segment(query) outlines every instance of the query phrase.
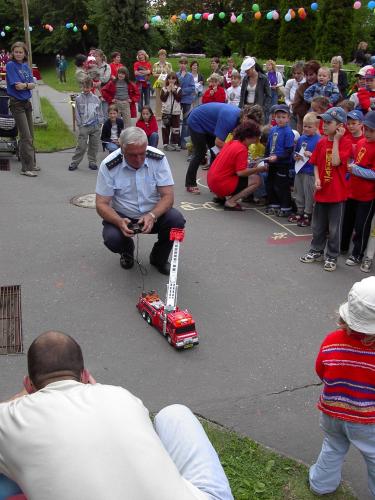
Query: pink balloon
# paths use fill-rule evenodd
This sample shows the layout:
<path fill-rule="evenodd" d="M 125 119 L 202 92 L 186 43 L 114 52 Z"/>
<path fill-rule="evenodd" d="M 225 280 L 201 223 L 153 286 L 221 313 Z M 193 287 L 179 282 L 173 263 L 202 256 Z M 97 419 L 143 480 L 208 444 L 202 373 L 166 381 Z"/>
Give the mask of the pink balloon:
<path fill-rule="evenodd" d="M 207 13 L 203 13 L 202 17 L 204 21 L 205 20 L 208 20 L 209 13 L 205 12 Z"/>
<path fill-rule="evenodd" d="M 237 19 L 235 15 L 234 14 L 233 12 L 232 15 L 231 14 L 230 20 L 232 23 L 236 23 Z"/>
<path fill-rule="evenodd" d="M 275 9 L 272 14 L 273 20 L 278 20 L 279 18 L 279 14 Z"/>
<path fill-rule="evenodd" d="M 149 24 L 147 23 L 144 24 L 144 29 L 147 30 L 149 29 Z"/>
<path fill-rule="evenodd" d="M 361 8 L 361 2 L 359 1 L 355 1 L 353 5 L 353 8 L 357 10 Z"/>

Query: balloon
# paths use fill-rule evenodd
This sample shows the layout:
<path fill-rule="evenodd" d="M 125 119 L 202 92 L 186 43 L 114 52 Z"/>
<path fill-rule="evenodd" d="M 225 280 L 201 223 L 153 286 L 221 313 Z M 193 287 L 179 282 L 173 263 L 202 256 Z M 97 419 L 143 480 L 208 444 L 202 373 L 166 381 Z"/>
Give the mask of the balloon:
<path fill-rule="evenodd" d="M 48 30 L 50 26 L 51 25 L 48 24 L 44 25 L 44 28 Z"/>
<path fill-rule="evenodd" d="M 214 15 L 215 14 L 211 13 L 209 14 L 207 19 L 209 20 L 207 21 L 212 21 L 214 19 Z"/>
<path fill-rule="evenodd" d="M 88 30 L 88 27 L 85 23 L 82 27 L 83 30 L 86 31 Z"/>
<path fill-rule="evenodd" d="M 293 9 L 289 9 L 291 10 L 289 11 L 292 19 L 294 19 L 296 16 L 296 14 L 294 10 Z"/>
<path fill-rule="evenodd" d="M 187 16 L 184 12 L 180 14 L 180 19 L 184 21 L 187 19 Z"/>
<path fill-rule="evenodd" d="M 70 24 L 71 23 L 66 23 L 65 27 L 68 29 L 71 27 Z"/>
<path fill-rule="evenodd" d="M 148 25 L 150 24 L 146 23 L 144 25 L 144 29 L 147 30 L 148 30 L 150 26 Z"/>
<path fill-rule="evenodd" d="M 29 27 L 29 31 L 32 32 L 33 29 L 30 25 Z"/>
<path fill-rule="evenodd" d="M 279 18 L 279 14 L 275 9 L 272 13 L 272 16 L 273 20 L 278 20 Z"/>
<path fill-rule="evenodd" d="M 10 31 L 11 27 L 10 29 L 10 26 L 6 25 L 5 27 L 5 31 Z"/>
<path fill-rule="evenodd" d="M 284 18 L 286 22 L 290 22 L 292 19 L 291 14 L 290 16 L 290 12 L 288 12 L 285 16 Z"/>
<path fill-rule="evenodd" d="M 255 3 L 255 4 L 252 5 L 252 10 L 255 12 L 259 12 L 260 8 L 259 10 L 259 5 Z"/>
<path fill-rule="evenodd" d="M 361 8 L 361 2 L 359 1 L 355 1 L 353 5 L 353 8 L 357 10 Z"/>
<path fill-rule="evenodd" d="M 273 16 L 273 14 L 271 10 L 270 12 L 268 12 L 266 16 L 267 20 L 272 20 Z"/>
<path fill-rule="evenodd" d="M 311 7 L 312 12 L 313 11 L 317 11 L 318 9 L 318 3 L 314 2 L 313 2 L 310 7 Z"/>
<path fill-rule="evenodd" d="M 196 13 L 194 16 L 195 20 L 200 20 L 201 16 L 201 14 L 200 13 Z"/>
<path fill-rule="evenodd" d="M 73 29 L 74 32 L 78 32 L 78 30 L 77 26 L 74 26 Z"/>
<path fill-rule="evenodd" d="M 235 15 L 233 14 L 235 13 L 232 13 L 230 19 L 231 23 L 236 23 L 237 19 Z"/>
<path fill-rule="evenodd" d="M 162 16 L 158 15 L 156 16 L 155 17 L 155 21 L 157 22 L 161 22 L 161 17 Z"/>
<path fill-rule="evenodd" d="M 3 37 L 5 37 L 5 32 L 3 31 L 1 31 L 0 35 Z"/>
<path fill-rule="evenodd" d="M 51 26 L 49 26 L 48 30 L 51 32 L 55 29 Z"/>
<path fill-rule="evenodd" d="M 375 7 L 375 1 L 372 0 L 368 2 L 368 5 L 367 5 L 370 10 L 373 10 Z M 6 26 L 5 29 L 7 28 Z"/>
<path fill-rule="evenodd" d="M 205 12 L 202 16 L 203 20 L 208 20 L 209 13 Z"/>
<path fill-rule="evenodd" d="M 176 15 L 172 15 L 171 18 L 171 20 L 174 24 L 177 20 L 177 16 Z"/>
<path fill-rule="evenodd" d="M 224 12 L 220 12 L 218 16 L 219 16 L 220 19 L 224 19 L 225 17 L 225 13 Z"/>
<path fill-rule="evenodd" d="M 242 23 L 243 19 L 243 15 L 241 14 L 240 13 L 237 17 L 237 23 Z"/>
<path fill-rule="evenodd" d="M 260 20 L 262 16 L 261 12 L 257 11 L 256 13 L 255 11 L 254 17 L 256 20 Z"/>
<path fill-rule="evenodd" d="M 302 8 L 297 9 L 299 10 L 297 11 L 299 16 L 303 15 L 305 11 L 304 8 L 300 7 Z"/>
<path fill-rule="evenodd" d="M 193 17 L 192 14 L 190 14 L 187 16 L 187 20 L 188 22 L 192 21 Z"/>

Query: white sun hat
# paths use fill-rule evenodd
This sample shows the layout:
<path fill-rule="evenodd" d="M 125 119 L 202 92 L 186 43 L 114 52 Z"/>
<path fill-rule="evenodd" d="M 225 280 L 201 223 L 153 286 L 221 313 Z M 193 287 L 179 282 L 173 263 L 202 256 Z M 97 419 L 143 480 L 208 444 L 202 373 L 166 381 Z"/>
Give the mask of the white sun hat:
<path fill-rule="evenodd" d="M 348 301 L 340 306 L 339 311 L 340 316 L 352 330 L 370 335 L 375 335 L 375 276 L 372 276 L 355 283 L 348 294 Z"/>

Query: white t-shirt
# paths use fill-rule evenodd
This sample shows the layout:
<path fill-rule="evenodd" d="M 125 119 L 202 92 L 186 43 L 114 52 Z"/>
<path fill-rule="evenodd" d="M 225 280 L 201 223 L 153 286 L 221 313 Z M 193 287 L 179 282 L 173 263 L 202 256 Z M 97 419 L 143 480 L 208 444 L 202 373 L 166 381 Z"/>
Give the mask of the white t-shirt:
<path fill-rule="evenodd" d="M 241 85 L 240 85 L 236 87 L 232 87 L 232 86 L 227 89 L 226 88 L 226 93 L 227 103 L 237 107 L 239 106 L 241 93 Z"/>
<path fill-rule="evenodd" d="M 250 104 L 254 104 L 255 100 L 255 93 L 257 84 L 253 85 L 253 86 L 249 83 L 247 87 L 248 94 L 247 95 L 247 103 Z"/>
<path fill-rule="evenodd" d="M 67 380 L 53 383 L 38 392 L 0 405 L 0 471 L 18 484 L 29 500 L 177 500 L 207 500 L 207 496 L 182 477 L 156 434 L 147 411 L 142 402 L 124 388 L 98 384 L 93 385 Z"/>

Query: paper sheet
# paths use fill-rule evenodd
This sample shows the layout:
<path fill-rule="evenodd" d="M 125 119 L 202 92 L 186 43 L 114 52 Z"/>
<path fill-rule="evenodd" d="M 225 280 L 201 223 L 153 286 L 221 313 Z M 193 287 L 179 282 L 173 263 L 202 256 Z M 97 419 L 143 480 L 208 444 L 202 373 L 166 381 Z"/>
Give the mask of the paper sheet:
<path fill-rule="evenodd" d="M 301 156 L 303 158 L 296 161 L 295 162 L 295 173 L 297 174 L 308 161 L 309 159 L 309 157 L 305 156 L 305 154 L 306 148 L 302 147 L 301 147 L 300 151 L 297 154 Z"/>

